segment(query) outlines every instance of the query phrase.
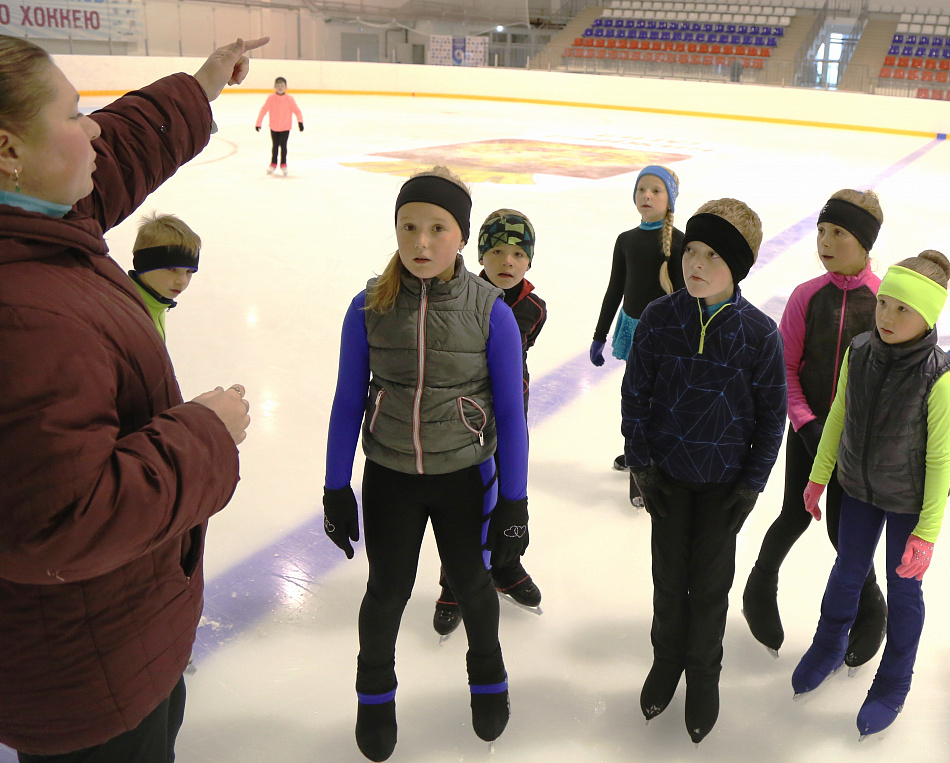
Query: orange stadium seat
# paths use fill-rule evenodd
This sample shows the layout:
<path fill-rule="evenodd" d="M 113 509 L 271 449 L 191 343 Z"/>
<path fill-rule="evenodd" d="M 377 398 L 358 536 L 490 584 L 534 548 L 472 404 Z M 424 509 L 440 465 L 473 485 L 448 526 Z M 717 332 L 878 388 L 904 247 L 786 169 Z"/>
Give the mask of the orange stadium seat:
<path fill-rule="evenodd" d="M 917 88 L 916 98 L 930 99 L 930 90 L 927 88 Z"/>
<path fill-rule="evenodd" d="M 884 66 L 892 67 L 896 65 L 896 56 L 886 56 L 884 60 Z"/>
<path fill-rule="evenodd" d="M 888 79 L 892 77 L 892 69 L 889 67 L 883 67 L 878 74 L 880 78 Z"/>
<path fill-rule="evenodd" d="M 894 70 L 894 79 L 899 80 L 904 80 L 906 77 L 906 71 L 903 69 L 897 68 L 899 69 Z"/>
<path fill-rule="evenodd" d="M 909 57 L 899 57 L 897 65 L 900 68 L 906 68 L 910 66 L 910 61 Z"/>
<path fill-rule="evenodd" d="M 935 81 L 942 84 L 948 82 L 948 72 L 940 72 L 936 73 L 935 77 Z"/>
<path fill-rule="evenodd" d="M 945 91 L 940 89 L 936 88 L 931 91 L 931 100 L 945 100 Z"/>

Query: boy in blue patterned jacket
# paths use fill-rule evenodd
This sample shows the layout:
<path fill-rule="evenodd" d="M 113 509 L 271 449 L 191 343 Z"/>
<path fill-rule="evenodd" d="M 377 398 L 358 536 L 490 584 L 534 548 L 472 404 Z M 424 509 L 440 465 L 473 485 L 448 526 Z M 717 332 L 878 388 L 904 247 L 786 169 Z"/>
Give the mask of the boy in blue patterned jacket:
<path fill-rule="evenodd" d="M 760 218 L 747 205 L 732 198 L 705 203 L 687 223 L 683 245 L 683 270 L 686 288 L 652 302 L 641 315 L 622 386 L 622 432 L 625 438 L 625 457 L 650 513 L 654 611 L 651 635 L 655 660 L 641 692 L 641 708 L 648 721 L 661 713 L 670 702 L 685 669 L 687 684 L 685 719 L 691 739 L 698 744 L 712 729 L 720 713 L 718 687 L 729 593 L 735 572 L 736 535 L 765 485 L 782 444 L 786 411 L 786 386 L 782 341 L 775 322 L 743 298 L 737 286 L 754 263 L 762 237 Z"/>

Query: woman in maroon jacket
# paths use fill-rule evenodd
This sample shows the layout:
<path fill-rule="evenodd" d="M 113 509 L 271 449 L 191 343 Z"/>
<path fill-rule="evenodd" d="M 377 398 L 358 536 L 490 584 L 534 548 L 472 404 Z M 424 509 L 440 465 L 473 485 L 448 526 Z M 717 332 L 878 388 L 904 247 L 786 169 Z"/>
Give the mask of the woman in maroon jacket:
<path fill-rule="evenodd" d="M 242 82 L 249 66 L 244 53 L 268 41 L 238 42 L 217 50 L 194 76 L 176 74 L 129 94 L 89 117 L 77 112 L 78 93 L 42 49 L 23 40 L 0 35 L 0 390 L 0 685 L 0 741 L 18 751 L 20 761 L 132 761 L 166 763 L 174 759 L 174 742 L 184 709 L 183 670 L 187 664 L 202 607 L 202 555 L 206 520 L 226 505 L 238 480 L 238 450 L 249 421 L 243 387 L 219 388 L 184 403 L 166 352 L 147 310 L 124 273 L 108 255 L 103 233 L 132 213 L 148 195 L 207 144 L 212 126 L 210 103 L 226 85 Z"/>

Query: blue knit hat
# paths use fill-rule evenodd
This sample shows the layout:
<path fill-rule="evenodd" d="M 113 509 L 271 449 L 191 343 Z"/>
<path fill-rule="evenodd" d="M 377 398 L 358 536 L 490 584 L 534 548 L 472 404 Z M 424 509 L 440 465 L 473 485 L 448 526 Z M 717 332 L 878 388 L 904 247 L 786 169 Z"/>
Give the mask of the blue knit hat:
<path fill-rule="evenodd" d="M 637 177 L 634 192 L 634 201 L 636 197 L 636 188 L 639 184 L 640 180 L 643 176 L 650 175 L 658 177 L 665 185 L 668 195 L 670 212 L 675 211 L 675 203 L 678 193 L 678 183 L 674 176 L 667 168 L 657 165 L 648 165 L 641 170 Z"/>

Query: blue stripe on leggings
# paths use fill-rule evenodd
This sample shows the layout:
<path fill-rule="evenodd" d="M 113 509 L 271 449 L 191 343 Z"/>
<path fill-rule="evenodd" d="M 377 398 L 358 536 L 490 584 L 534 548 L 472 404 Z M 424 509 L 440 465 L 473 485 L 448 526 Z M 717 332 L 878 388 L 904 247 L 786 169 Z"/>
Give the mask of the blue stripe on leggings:
<path fill-rule="evenodd" d="M 395 687 L 393 690 L 382 694 L 366 694 L 357 692 L 358 702 L 365 705 L 381 705 L 393 701 L 396 693 Z"/>
<path fill-rule="evenodd" d="M 506 678 L 503 682 L 492 684 L 470 684 L 470 694 L 497 694 L 508 690 L 508 686 L 507 675 Z"/>

